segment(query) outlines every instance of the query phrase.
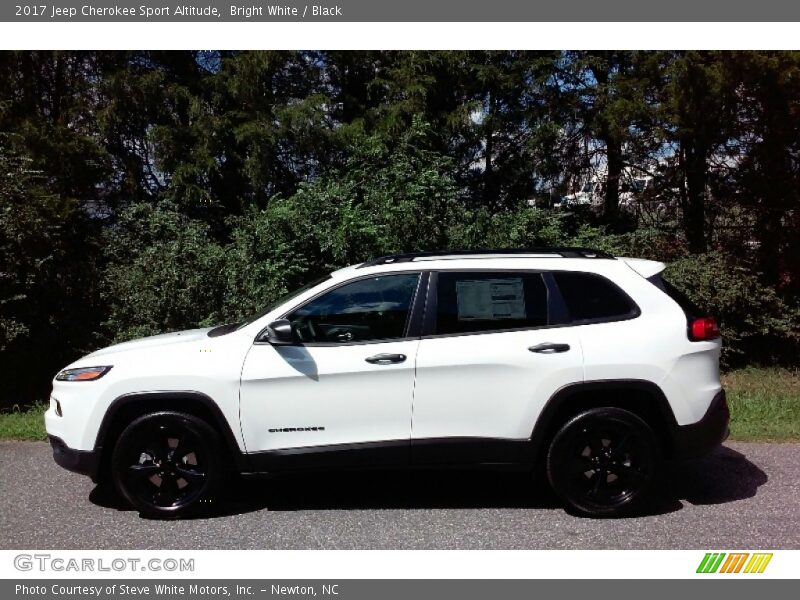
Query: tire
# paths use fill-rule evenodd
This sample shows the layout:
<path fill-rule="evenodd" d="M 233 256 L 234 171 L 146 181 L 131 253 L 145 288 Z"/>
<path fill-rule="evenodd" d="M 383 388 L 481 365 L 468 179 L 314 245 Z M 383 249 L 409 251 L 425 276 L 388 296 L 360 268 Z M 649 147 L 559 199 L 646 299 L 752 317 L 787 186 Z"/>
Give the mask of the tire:
<path fill-rule="evenodd" d="M 124 500 L 144 516 L 159 518 L 175 518 L 195 513 L 210 506 L 225 474 L 222 446 L 219 435 L 207 422 L 190 414 L 166 411 L 143 415 L 131 422 L 123 431 L 114 448 L 112 456 L 112 477 L 115 487 Z"/>
<path fill-rule="evenodd" d="M 547 477 L 555 493 L 575 512 L 588 517 L 615 517 L 631 515 L 641 510 L 651 500 L 660 470 L 660 449 L 655 435 L 650 427 L 638 416 L 623 409 L 606 407 L 587 410 L 568 420 L 554 436 L 547 455 L 546 464 Z"/>

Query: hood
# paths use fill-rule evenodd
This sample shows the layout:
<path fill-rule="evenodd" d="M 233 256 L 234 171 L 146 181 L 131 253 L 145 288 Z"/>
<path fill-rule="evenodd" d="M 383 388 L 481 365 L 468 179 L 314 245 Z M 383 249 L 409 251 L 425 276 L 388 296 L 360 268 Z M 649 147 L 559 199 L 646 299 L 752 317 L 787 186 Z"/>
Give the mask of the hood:
<path fill-rule="evenodd" d="M 213 328 L 202 328 L 163 334 L 137 339 L 103 348 L 88 355 L 85 358 L 100 356 L 120 352 L 143 349 L 190 342 L 206 338 L 208 333 Z"/>

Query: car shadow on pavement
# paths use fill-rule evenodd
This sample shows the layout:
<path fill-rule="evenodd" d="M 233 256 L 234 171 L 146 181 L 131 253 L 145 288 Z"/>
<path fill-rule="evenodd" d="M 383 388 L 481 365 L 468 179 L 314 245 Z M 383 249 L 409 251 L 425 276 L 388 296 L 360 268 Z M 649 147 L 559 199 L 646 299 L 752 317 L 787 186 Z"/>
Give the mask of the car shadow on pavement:
<path fill-rule="evenodd" d="M 705 458 L 684 461 L 668 464 L 666 478 L 668 487 L 675 497 L 695 505 L 706 505 L 721 504 L 754 497 L 758 493 L 758 489 L 768 481 L 767 474 L 743 454 L 723 445 Z"/>
<path fill-rule="evenodd" d="M 222 497 L 196 518 L 216 518 L 262 510 L 279 511 L 384 509 L 507 508 L 554 508 L 561 506 L 544 485 L 537 486 L 532 483 L 530 474 L 517 472 L 466 470 L 435 471 L 431 470 L 349 470 L 343 471 L 290 473 L 254 479 L 233 478 L 226 487 Z M 94 504 L 119 510 L 130 510 L 108 486 L 96 486 L 89 496 Z"/>
<path fill-rule="evenodd" d="M 221 498 L 198 518 L 216 518 L 263 510 L 275 511 L 389 509 L 485 509 L 489 508 L 560 509 L 561 505 L 543 481 L 535 481 L 532 474 L 513 471 L 453 470 L 387 471 L 310 472 L 278 475 L 262 479 L 233 480 Z M 657 500 L 643 516 L 663 514 L 682 510 L 684 500 L 694 505 L 720 504 L 752 497 L 767 480 L 766 474 L 742 454 L 723 446 L 707 457 L 695 460 L 667 463 L 664 484 Z M 92 502 L 105 507 L 126 510 L 118 498 L 104 487 L 96 487 L 90 496 Z"/>

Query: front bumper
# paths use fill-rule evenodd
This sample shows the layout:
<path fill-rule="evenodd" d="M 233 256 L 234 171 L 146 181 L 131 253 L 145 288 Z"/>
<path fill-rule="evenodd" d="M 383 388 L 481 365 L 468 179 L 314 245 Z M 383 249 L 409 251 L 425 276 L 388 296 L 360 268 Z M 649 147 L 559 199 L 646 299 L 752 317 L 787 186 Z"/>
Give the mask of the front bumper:
<path fill-rule="evenodd" d="M 68 447 L 66 443 L 60 438 L 56 436 L 50 435 L 49 439 L 53 453 L 53 458 L 58 465 L 70 471 L 89 476 L 94 482 L 98 482 L 99 462 L 99 451 L 88 451 L 76 450 Z"/>
<path fill-rule="evenodd" d="M 730 414 L 724 390 L 721 390 L 713 399 L 706 413 L 698 422 L 683 426 L 675 426 L 672 433 L 673 445 L 672 457 L 680 459 L 704 456 L 723 442 L 729 436 L 729 428 Z"/>

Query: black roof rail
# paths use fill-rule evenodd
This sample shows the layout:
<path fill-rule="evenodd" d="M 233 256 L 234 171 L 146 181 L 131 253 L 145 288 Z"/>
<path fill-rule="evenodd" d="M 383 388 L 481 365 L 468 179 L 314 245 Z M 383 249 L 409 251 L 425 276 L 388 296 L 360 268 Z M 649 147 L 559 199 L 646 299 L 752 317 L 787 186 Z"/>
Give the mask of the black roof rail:
<path fill-rule="evenodd" d="M 614 255 L 602 250 L 579 247 L 547 247 L 545 248 L 490 249 L 439 251 L 425 251 L 387 255 L 368 260 L 356 268 L 360 268 L 413 261 L 419 258 L 433 258 L 439 256 L 457 256 L 506 255 L 551 255 L 566 258 L 589 258 L 614 259 Z"/>

